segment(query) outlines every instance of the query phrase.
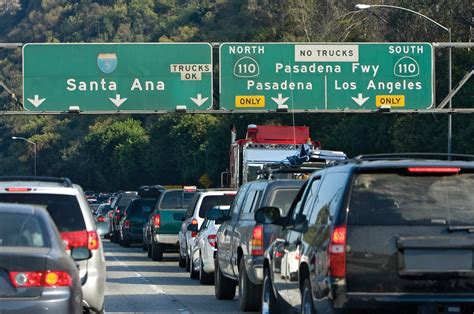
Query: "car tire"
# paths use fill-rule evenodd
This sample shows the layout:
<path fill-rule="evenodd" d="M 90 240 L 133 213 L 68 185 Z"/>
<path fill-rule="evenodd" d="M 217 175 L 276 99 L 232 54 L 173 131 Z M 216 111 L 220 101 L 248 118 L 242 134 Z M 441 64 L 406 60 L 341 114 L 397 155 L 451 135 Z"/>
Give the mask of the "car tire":
<path fill-rule="evenodd" d="M 121 242 L 121 245 L 124 247 L 130 247 L 130 241 L 128 239 L 124 238 L 123 238 Z"/>
<path fill-rule="evenodd" d="M 265 268 L 264 275 L 264 279 L 262 289 L 262 294 L 261 301 L 260 310 L 262 314 L 275 313 L 280 313 L 280 308 L 277 300 L 274 294 L 270 275 L 269 270 Z"/>
<path fill-rule="evenodd" d="M 111 243 L 115 243 L 115 236 L 114 232 L 111 232 L 110 235 L 110 241 Z"/>
<path fill-rule="evenodd" d="M 185 259 L 185 268 L 186 272 L 189 272 L 190 270 L 190 260 L 188 256 L 186 256 Z"/>
<path fill-rule="evenodd" d="M 252 283 L 248 277 L 245 267 L 245 263 L 243 257 L 242 257 L 239 264 L 239 305 L 241 310 L 245 312 L 250 311 L 256 311 L 259 309 L 261 297 L 262 289 L 261 285 L 256 285 Z"/>
<path fill-rule="evenodd" d="M 179 268 L 185 268 L 186 264 L 186 260 L 181 256 L 181 253 L 179 253 L 179 260 L 178 264 Z"/>
<path fill-rule="evenodd" d="M 159 243 L 154 243 L 156 242 L 152 241 L 151 256 L 152 260 L 155 261 L 162 261 L 163 257 L 163 245 Z"/>
<path fill-rule="evenodd" d="M 190 278 L 193 279 L 199 279 L 199 272 L 195 271 L 194 268 L 194 263 L 192 257 L 190 260 L 190 269 L 189 274 L 190 272 Z"/>
<path fill-rule="evenodd" d="M 206 285 L 215 283 L 214 282 L 214 274 L 205 272 L 203 263 L 201 257 L 200 264 L 199 279 L 201 284 Z"/>
<path fill-rule="evenodd" d="M 312 296 L 312 293 L 309 279 L 307 278 L 306 278 L 303 285 L 302 296 L 302 302 L 300 314 L 315 314 L 316 312 Z"/>
<path fill-rule="evenodd" d="M 152 255 L 151 254 L 151 245 L 147 244 L 147 255 L 150 259 Z"/>
<path fill-rule="evenodd" d="M 230 300 L 234 299 L 236 292 L 236 287 L 237 283 L 235 281 L 224 276 L 220 270 L 218 262 L 216 258 L 215 263 L 215 277 L 214 275 L 215 281 L 215 295 L 217 299 L 222 300 Z"/>
<path fill-rule="evenodd" d="M 142 246 L 142 250 L 146 252 L 148 248 L 148 246 L 145 241 L 144 243 L 143 241 Z"/>

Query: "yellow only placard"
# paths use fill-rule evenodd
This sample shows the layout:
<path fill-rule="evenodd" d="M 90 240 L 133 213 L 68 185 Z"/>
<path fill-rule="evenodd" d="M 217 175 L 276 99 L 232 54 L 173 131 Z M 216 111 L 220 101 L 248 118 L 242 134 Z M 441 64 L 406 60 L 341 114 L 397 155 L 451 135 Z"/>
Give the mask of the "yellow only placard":
<path fill-rule="evenodd" d="M 265 96 L 235 96 L 235 107 L 238 108 L 261 108 L 265 107 Z"/>
<path fill-rule="evenodd" d="M 404 107 L 405 105 L 405 95 L 376 95 L 376 106 L 379 107 L 383 106 L 400 107 Z"/>

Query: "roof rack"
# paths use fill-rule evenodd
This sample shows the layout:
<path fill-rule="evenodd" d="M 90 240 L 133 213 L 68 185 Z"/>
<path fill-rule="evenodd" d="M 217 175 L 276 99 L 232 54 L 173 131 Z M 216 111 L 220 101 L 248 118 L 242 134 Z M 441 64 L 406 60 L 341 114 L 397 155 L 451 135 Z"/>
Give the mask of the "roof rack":
<path fill-rule="evenodd" d="M 66 187 L 73 187 L 72 183 L 70 179 L 66 177 L 58 177 L 36 176 L 0 176 L 0 182 L 13 181 L 31 181 L 36 182 L 38 181 L 43 182 L 47 182 L 58 183 Z"/>
<path fill-rule="evenodd" d="M 389 160 L 394 160 L 413 159 L 424 160 L 428 159 L 435 160 L 445 160 L 468 161 L 474 161 L 474 155 L 460 154 L 434 153 L 385 153 L 381 154 L 369 154 L 356 156 L 353 160 L 357 162 L 366 161 Z"/>

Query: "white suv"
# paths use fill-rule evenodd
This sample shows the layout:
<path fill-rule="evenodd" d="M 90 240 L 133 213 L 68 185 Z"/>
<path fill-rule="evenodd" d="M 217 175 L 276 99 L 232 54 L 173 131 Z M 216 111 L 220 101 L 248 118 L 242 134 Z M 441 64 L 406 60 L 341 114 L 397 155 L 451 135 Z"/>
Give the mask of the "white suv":
<path fill-rule="evenodd" d="M 188 231 L 188 225 L 192 224 L 198 226 L 197 230 L 199 230 L 206 216 L 207 211 L 215 206 L 222 205 L 230 205 L 233 201 L 237 192 L 233 190 L 214 190 L 212 191 L 202 191 L 195 194 L 189 205 L 179 232 L 179 266 L 182 267 L 186 266 L 186 271 L 190 271 L 190 242 L 197 234 L 197 232 Z"/>
<path fill-rule="evenodd" d="M 65 243 L 68 253 L 72 247 L 86 247 L 92 252 L 91 257 L 87 260 L 77 262 L 82 286 L 84 307 L 89 312 L 103 313 L 105 280 L 106 276 L 106 266 L 101 239 L 97 232 L 95 223 L 88 203 L 81 187 L 72 183 L 68 178 L 35 177 L 0 177 L 0 203 L 38 204 L 45 207 L 53 219 Z"/>

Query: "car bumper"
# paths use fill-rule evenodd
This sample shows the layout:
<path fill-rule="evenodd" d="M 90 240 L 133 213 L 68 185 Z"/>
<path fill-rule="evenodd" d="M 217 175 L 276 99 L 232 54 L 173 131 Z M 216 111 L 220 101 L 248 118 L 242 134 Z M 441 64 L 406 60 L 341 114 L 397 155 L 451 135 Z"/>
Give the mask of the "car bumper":
<path fill-rule="evenodd" d="M 82 313 L 82 304 L 79 295 L 75 301 L 75 299 L 69 288 L 55 288 L 51 289 L 45 289 L 41 297 L 27 298 L 0 298 L 0 313 L 5 314 L 28 313 L 71 313 L 78 314 Z"/>
<path fill-rule="evenodd" d="M 244 260 L 246 267 L 247 274 L 249 278 L 250 281 L 254 284 L 259 285 L 263 284 L 263 265 L 264 257 L 262 256 L 244 256 L 245 260 Z"/>
<path fill-rule="evenodd" d="M 124 231 L 123 233 L 123 237 L 128 240 L 132 242 L 142 242 L 143 240 L 143 234 L 141 233 L 135 233 Z"/>
<path fill-rule="evenodd" d="M 178 240 L 179 242 L 178 235 L 176 234 L 154 234 L 153 236 L 155 243 L 159 243 L 166 244 L 174 245 L 178 246 L 179 245 Z"/>

